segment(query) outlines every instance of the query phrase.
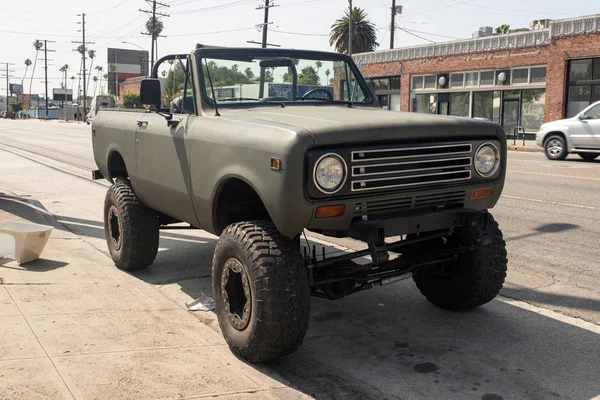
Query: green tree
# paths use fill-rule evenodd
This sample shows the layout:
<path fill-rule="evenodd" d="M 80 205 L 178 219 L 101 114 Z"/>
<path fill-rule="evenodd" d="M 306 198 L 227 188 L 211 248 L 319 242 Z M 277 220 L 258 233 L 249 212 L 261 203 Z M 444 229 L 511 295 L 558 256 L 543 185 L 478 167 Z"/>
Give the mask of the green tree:
<path fill-rule="evenodd" d="M 249 80 L 252 80 L 255 76 L 251 68 L 249 67 L 247 68 L 246 68 L 245 72 L 244 72 L 246 76 Z"/>
<path fill-rule="evenodd" d="M 90 78 L 92 74 L 94 60 L 96 56 L 96 51 L 94 50 L 89 50 L 88 53 L 89 58 L 91 59 L 90 70 L 90 71 L 87 78 L 86 87 L 88 88 L 90 87 L 89 82 L 90 84 Z"/>
<path fill-rule="evenodd" d="M 496 28 L 493 34 L 494 35 L 501 35 L 506 34 L 510 32 L 510 26 L 511 25 L 503 24 Z"/>
<path fill-rule="evenodd" d="M 165 94 L 167 103 L 170 103 L 183 89 L 185 81 L 185 71 L 177 61 L 169 72 L 167 77 L 166 92 Z"/>
<path fill-rule="evenodd" d="M 130 91 L 125 91 L 122 96 L 123 107 L 126 108 L 142 108 L 142 106 L 140 98 L 140 94 Z"/>
<path fill-rule="evenodd" d="M 303 68 L 301 72 L 298 77 L 298 83 L 302 85 L 320 85 L 320 78 L 315 68 L 311 66 L 306 66 L 308 67 Z"/>
<path fill-rule="evenodd" d="M 19 102 L 12 102 L 14 103 L 10 103 L 10 107 L 11 111 L 17 113 L 15 112 L 22 111 L 22 109 L 23 103 Z"/>
<path fill-rule="evenodd" d="M 147 33 L 153 37 L 156 51 L 156 56 L 158 56 L 158 47 L 157 40 L 164 28 L 163 22 L 156 17 L 150 17 L 146 23 L 146 27 Z"/>
<path fill-rule="evenodd" d="M 353 32 L 352 51 L 353 54 L 357 53 L 372 52 L 380 45 L 377 41 L 377 31 L 375 25 L 368 20 L 368 15 L 364 9 L 354 7 L 352 14 Z M 336 51 L 340 53 L 348 53 L 348 49 L 350 17 L 350 13 L 348 9 L 342 17 L 335 21 L 331 28 L 330 37 L 330 45 L 335 47 Z"/>
<path fill-rule="evenodd" d="M 215 87 L 220 87 L 251 83 L 250 80 L 246 74 L 225 66 L 219 66 L 215 61 L 210 61 L 208 64 L 208 71 L 210 72 L 210 76 Z M 266 76 L 269 75 L 272 80 L 272 74 L 267 69 Z M 205 74 L 206 78 L 206 66 L 204 66 Z M 264 79 L 269 82 L 267 78 Z"/>

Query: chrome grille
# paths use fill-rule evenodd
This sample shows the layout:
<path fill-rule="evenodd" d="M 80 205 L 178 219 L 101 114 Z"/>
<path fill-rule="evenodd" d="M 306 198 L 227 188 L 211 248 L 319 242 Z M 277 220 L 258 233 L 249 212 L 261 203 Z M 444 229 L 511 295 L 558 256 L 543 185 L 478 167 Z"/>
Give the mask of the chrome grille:
<path fill-rule="evenodd" d="M 468 143 L 459 143 L 455 144 L 438 144 L 427 146 L 357 151 L 352 152 L 351 161 L 351 191 L 356 192 L 418 186 L 469 180 L 471 176 L 472 154 L 473 146 Z"/>
<path fill-rule="evenodd" d="M 376 215 L 400 213 L 414 209 L 430 208 L 435 209 L 441 209 L 463 207 L 466 194 L 466 191 L 451 191 L 441 193 L 399 197 L 389 199 L 377 200 L 372 200 L 356 203 L 355 207 L 354 214 L 362 216 L 367 215 Z"/>

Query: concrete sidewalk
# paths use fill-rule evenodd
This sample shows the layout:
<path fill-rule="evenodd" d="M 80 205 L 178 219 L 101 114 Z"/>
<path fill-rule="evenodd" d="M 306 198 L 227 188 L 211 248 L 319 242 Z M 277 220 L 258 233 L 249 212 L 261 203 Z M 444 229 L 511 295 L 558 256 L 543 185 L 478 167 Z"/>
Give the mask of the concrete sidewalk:
<path fill-rule="evenodd" d="M 212 397 L 230 399 L 298 399 L 309 397 L 288 387 L 288 383 L 265 368 L 250 366 L 234 357 L 219 334 L 152 286 L 114 268 L 111 260 L 61 225 L 35 200 L 21 198 L 0 188 L 0 221 L 27 221 L 49 224 L 55 227 L 41 260 L 20 266 L 14 260 L 0 259 L 0 326 L 0 399 L 151 399 Z"/>

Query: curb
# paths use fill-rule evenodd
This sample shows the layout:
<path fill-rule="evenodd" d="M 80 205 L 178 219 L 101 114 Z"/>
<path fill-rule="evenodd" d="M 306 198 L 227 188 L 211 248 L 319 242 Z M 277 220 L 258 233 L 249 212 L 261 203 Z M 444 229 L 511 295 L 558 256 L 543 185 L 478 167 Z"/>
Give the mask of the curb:
<path fill-rule="evenodd" d="M 542 152 L 544 151 L 540 148 L 535 147 L 517 146 L 513 145 L 509 145 L 508 148 L 509 151 L 513 151 L 530 152 Z"/>

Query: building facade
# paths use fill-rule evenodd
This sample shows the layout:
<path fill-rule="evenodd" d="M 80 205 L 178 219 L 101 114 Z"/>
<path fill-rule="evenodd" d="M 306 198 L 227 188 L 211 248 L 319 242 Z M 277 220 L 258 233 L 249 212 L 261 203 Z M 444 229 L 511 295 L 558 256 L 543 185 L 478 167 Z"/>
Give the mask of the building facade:
<path fill-rule="evenodd" d="M 508 134 L 520 126 L 528 132 L 536 132 L 543 123 L 576 115 L 591 103 L 600 100 L 600 14 L 572 19 L 548 21 L 544 24 L 532 24 L 533 29 L 509 34 L 360 54 L 354 58 L 361 61 L 364 75 L 371 80 L 380 103 L 385 109 L 486 119 L 502 124 Z"/>
<path fill-rule="evenodd" d="M 108 92 L 113 95 L 120 97 L 119 84 L 130 78 L 144 77 L 149 75 L 149 56 L 147 51 L 122 49 L 108 48 L 108 64 L 107 68 L 108 74 Z"/>

